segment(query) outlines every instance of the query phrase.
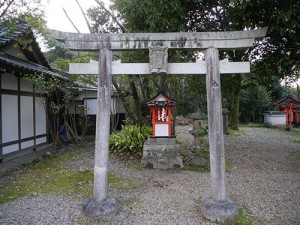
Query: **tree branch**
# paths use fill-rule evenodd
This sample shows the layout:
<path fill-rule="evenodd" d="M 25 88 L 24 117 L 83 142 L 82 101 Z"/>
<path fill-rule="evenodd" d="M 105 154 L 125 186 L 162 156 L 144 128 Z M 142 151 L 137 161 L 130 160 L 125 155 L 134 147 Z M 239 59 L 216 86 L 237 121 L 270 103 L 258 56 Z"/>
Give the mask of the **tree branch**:
<path fill-rule="evenodd" d="M 83 10 L 81 6 L 78 1 L 79 0 L 75 0 L 78 5 L 78 7 L 79 7 L 84 18 L 90 33 L 92 33 L 91 27 L 87 19 L 86 15 Z"/>
<path fill-rule="evenodd" d="M 7 4 L 6 8 L 4 9 L 0 16 L 1 19 L 4 15 L 5 15 L 7 11 L 14 1 L 15 0 L 10 0 Z M 4 1 L 3 4 L 2 3 L 0 8 L 2 8 L 4 5 Z"/>
<path fill-rule="evenodd" d="M 110 15 L 115 22 L 116 22 L 123 33 L 126 33 L 126 30 L 122 25 L 112 13 L 112 12 L 107 9 L 104 5 L 103 2 L 98 1 L 100 0 L 95 0 L 96 3 Z"/>
<path fill-rule="evenodd" d="M 77 27 L 75 25 L 71 19 L 68 15 L 65 9 L 63 7 L 63 10 L 66 16 L 71 23 L 78 33 L 81 33 Z"/>
<path fill-rule="evenodd" d="M 130 111 L 129 107 L 127 107 L 126 101 L 122 93 L 122 92 L 117 83 L 113 78 L 112 81 L 112 82 L 117 91 L 122 102 L 126 111 L 127 112 L 129 117 L 133 122 L 135 124 L 137 124 L 137 120 L 134 114 Z"/>

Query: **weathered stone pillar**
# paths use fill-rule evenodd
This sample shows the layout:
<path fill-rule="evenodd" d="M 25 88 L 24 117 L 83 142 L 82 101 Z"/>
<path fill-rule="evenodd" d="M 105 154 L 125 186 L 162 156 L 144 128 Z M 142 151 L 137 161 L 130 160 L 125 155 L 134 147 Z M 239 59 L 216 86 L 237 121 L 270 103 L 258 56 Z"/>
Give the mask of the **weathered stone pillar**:
<path fill-rule="evenodd" d="M 95 157 L 94 174 L 94 188 L 93 197 L 89 199 L 82 207 L 84 213 L 88 215 L 94 216 L 107 214 L 117 210 L 118 206 L 118 201 L 113 198 L 107 196 L 108 163 L 109 145 L 110 123 L 111 82 L 112 78 L 111 73 L 112 53 L 109 49 L 100 49 L 99 64 L 98 88 L 97 97 L 97 106 L 96 129 Z"/>
<path fill-rule="evenodd" d="M 237 214 L 237 207 L 234 203 L 229 201 L 226 196 L 225 173 L 224 143 L 222 110 L 221 95 L 221 90 L 219 64 L 219 50 L 214 48 L 208 48 L 205 53 L 205 59 L 207 68 L 206 81 L 207 97 L 208 119 L 209 137 L 210 159 L 211 182 L 213 197 L 205 200 L 202 206 L 202 214 L 208 219 L 214 222 L 226 222 L 234 218 Z"/>
<path fill-rule="evenodd" d="M 225 107 L 224 106 L 222 111 L 223 119 L 223 133 L 227 135 L 228 133 L 229 135 L 228 126 L 228 122 L 229 118 L 228 120 L 229 114 L 229 110 Z"/>
<path fill-rule="evenodd" d="M 203 123 L 204 117 L 201 112 L 195 112 L 197 113 L 192 113 L 191 117 L 192 121 L 193 130 L 189 131 L 194 137 L 194 145 L 197 146 L 199 145 L 199 140 L 201 135 L 203 131 Z"/>

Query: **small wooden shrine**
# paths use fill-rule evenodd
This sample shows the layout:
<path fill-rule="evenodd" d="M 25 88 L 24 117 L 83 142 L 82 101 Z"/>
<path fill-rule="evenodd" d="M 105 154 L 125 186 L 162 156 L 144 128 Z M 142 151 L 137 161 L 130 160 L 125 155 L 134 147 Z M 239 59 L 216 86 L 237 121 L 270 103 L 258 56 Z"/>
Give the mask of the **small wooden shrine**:
<path fill-rule="evenodd" d="M 151 137 L 171 137 L 172 135 L 172 123 L 171 110 L 176 106 L 176 102 L 173 100 L 162 91 L 159 91 L 156 95 L 147 101 L 147 106 L 151 109 L 152 117 L 152 122 L 153 136 Z"/>
<path fill-rule="evenodd" d="M 297 125 L 300 123 L 299 119 L 300 111 L 300 101 L 298 101 L 290 97 L 287 97 L 275 103 L 274 105 L 280 109 L 280 111 L 287 113 L 286 114 L 286 126 L 288 127 L 292 127 L 293 125 Z"/>
<path fill-rule="evenodd" d="M 171 110 L 176 106 L 176 102 L 170 98 L 167 94 L 162 91 L 158 91 L 156 95 L 147 101 L 147 106 L 151 109 L 152 117 L 152 123 L 153 133 L 148 138 L 145 142 L 143 146 L 143 154 L 141 164 L 147 167 L 159 169 L 169 169 L 177 167 L 183 167 L 182 158 L 180 154 L 180 146 L 176 143 L 176 139 L 172 130 L 172 121 Z"/>

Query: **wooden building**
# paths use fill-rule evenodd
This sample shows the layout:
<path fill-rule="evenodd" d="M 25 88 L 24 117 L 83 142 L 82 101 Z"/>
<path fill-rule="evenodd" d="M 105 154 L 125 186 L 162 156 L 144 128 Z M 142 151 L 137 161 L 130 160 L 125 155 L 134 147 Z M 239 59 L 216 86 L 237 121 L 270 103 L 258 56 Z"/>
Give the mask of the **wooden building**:
<path fill-rule="evenodd" d="M 25 75 L 43 74 L 46 76 L 60 76 L 55 69 L 51 68 L 44 56 L 39 46 L 29 25 L 25 23 L 17 23 L 13 31 L 9 30 L 6 22 L 1 22 L 0 25 L 0 160 L 7 158 L 13 154 L 27 151 L 34 150 L 39 146 L 48 143 L 49 138 L 47 130 L 47 123 L 46 108 L 44 104 L 46 100 L 42 93 L 36 93 L 34 86 L 24 79 Z"/>
<path fill-rule="evenodd" d="M 287 97 L 275 103 L 274 105 L 279 108 L 281 112 L 285 112 L 286 118 L 286 125 L 287 127 L 298 126 L 300 123 L 300 101 L 298 101 L 290 97 Z"/>

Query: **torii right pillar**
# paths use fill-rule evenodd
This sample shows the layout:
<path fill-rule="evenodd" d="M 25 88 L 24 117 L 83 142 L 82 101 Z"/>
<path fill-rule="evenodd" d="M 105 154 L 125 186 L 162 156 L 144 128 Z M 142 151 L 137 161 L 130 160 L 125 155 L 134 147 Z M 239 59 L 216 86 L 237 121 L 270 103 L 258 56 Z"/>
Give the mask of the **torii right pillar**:
<path fill-rule="evenodd" d="M 211 182 L 212 190 L 212 197 L 204 200 L 201 209 L 203 216 L 214 222 L 224 223 L 232 221 L 238 214 L 238 208 L 236 204 L 228 199 L 226 195 L 225 170 L 224 142 L 223 127 L 221 92 L 221 88 L 219 60 L 219 51 L 215 48 L 208 48 L 205 52 L 205 58 L 207 70 L 206 79 L 207 103 L 208 115 L 209 137 L 210 161 Z"/>

